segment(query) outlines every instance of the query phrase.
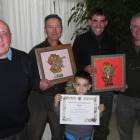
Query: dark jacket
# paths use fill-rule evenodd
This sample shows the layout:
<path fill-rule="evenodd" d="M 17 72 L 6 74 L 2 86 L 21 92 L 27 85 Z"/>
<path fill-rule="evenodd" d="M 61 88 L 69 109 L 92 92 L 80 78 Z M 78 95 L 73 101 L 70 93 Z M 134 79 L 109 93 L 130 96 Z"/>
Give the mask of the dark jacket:
<path fill-rule="evenodd" d="M 116 52 L 115 42 L 114 39 L 105 32 L 104 31 L 101 39 L 100 42 L 97 40 L 90 30 L 76 38 L 73 45 L 73 51 L 76 64 L 77 68 L 77 70 L 84 70 L 85 66 L 90 65 L 91 65 L 91 56 L 94 55 L 100 55 L 115 54 Z"/>
<path fill-rule="evenodd" d="M 36 92 L 45 93 L 43 94 L 48 93 L 61 93 L 61 92 L 64 88 L 66 84 L 66 83 L 55 84 L 54 86 L 49 89 L 48 89 L 44 91 L 43 91 L 39 89 L 40 81 L 41 80 L 39 74 L 37 63 L 36 57 L 35 54 L 35 49 L 38 48 L 51 47 L 51 46 L 47 40 L 47 37 L 46 40 L 41 43 L 37 45 L 33 48 L 31 50 L 29 53 L 29 54 L 35 63 L 35 78 L 33 86 L 33 91 L 38 91 Z M 63 44 L 59 41 L 58 45 L 59 45 Z"/>
<path fill-rule="evenodd" d="M 117 52 L 118 53 L 122 54 L 126 54 L 126 83 L 128 86 L 128 90 L 127 88 L 123 94 L 127 95 L 128 96 L 136 97 L 140 98 L 140 52 L 136 53 L 134 47 L 133 40 L 132 42 L 133 38 L 131 34 L 129 34 L 126 38 L 126 40 L 118 47 Z"/>

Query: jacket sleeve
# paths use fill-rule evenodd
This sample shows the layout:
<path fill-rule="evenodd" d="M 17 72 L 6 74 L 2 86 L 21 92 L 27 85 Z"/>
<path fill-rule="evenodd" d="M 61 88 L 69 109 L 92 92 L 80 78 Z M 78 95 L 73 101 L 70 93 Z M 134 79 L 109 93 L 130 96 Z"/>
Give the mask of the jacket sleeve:
<path fill-rule="evenodd" d="M 77 71 L 82 70 L 84 70 L 85 67 L 86 66 L 81 63 L 82 59 L 81 58 L 83 57 L 82 48 L 82 43 L 80 37 L 77 37 L 74 42 L 73 44 L 73 48 L 72 46 L 75 61 L 77 69 Z"/>
<path fill-rule="evenodd" d="M 32 90 L 38 90 L 39 88 L 40 82 L 40 78 L 38 68 L 36 59 L 34 47 L 29 53 L 29 55 L 32 59 L 34 63 L 35 66 L 34 75 L 35 78 L 34 79 Z"/>
<path fill-rule="evenodd" d="M 53 107 L 54 111 L 58 118 L 60 118 L 60 103 L 56 108 L 54 104 L 53 103 Z"/>

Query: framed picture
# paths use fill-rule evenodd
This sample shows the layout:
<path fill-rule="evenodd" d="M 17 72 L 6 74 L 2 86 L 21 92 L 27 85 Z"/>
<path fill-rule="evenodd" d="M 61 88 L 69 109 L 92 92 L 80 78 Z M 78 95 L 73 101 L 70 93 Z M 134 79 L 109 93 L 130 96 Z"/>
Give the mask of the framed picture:
<path fill-rule="evenodd" d="M 66 44 L 64 45 L 60 45 L 51 47 L 39 48 L 35 49 L 35 52 L 38 66 L 40 77 L 40 79 L 47 79 L 56 84 L 68 81 L 73 80 L 74 76 L 74 75 L 76 72 L 76 67 L 74 59 L 73 52 L 71 46 L 71 44 Z"/>
<path fill-rule="evenodd" d="M 119 88 L 120 87 L 125 87 L 126 82 L 125 69 L 125 54 L 116 54 L 114 55 L 103 55 L 91 56 L 91 63 L 92 67 L 96 67 L 97 71 L 96 75 L 92 77 L 92 88 L 93 92 L 99 92 L 115 90 Z"/>

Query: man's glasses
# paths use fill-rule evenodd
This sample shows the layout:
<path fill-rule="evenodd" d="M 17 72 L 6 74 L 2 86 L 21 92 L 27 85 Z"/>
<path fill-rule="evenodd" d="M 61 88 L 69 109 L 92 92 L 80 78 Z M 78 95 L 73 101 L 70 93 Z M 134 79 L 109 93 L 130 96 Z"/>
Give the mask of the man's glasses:
<path fill-rule="evenodd" d="M 132 67 L 132 65 L 134 61 L 134 58 L 129 65 L 129 67 L 127 68 L 132 69 L 140 69 L 140 66 L 138 66 Z"/>

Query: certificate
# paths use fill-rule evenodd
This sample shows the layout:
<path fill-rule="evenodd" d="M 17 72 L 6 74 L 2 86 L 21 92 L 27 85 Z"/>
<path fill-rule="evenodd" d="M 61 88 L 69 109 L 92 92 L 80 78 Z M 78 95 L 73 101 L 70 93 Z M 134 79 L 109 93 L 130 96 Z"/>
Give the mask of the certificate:
<path fill-rule="evenodd" d="M 100 120 L 99 109 L 98 111 L 99 101 L 99 95 L 66 95 L 62 94 L 62 101 L 60 101 L 60 124 L 69 124 L 86 125 L 99 125 Z"/>

